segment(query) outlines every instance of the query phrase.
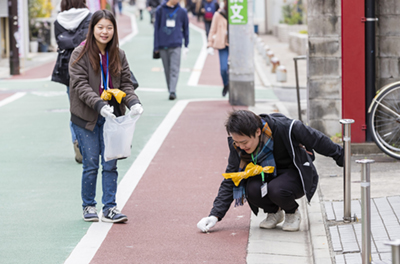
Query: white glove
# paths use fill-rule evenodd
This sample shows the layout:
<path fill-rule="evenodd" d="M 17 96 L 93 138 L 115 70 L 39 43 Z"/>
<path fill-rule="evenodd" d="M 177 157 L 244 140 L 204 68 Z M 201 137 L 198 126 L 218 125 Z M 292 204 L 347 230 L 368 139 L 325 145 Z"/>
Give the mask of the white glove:
<path fill-rule="evenodd" d="M 143 111 L 143 106 L 142 108 L 141 104 L 138 103 L 134 105 L 130 108 L 130 116 L 132 117 L 136 115 L 141 115 Z"/>
<path fill-rule="evenodd" d="M 208 48 L 207 49 L 207 53 L 211 55 L 214 55 L 214 48 L 210 47 Z"/>
<path fill-rule="evenodd" d="M 200 220 L 197 224 L 197 227 L 203 232 L 208 232 L 209 228 L 210 229 L 217 223 L 218 219 L 217 217 L 213 216 L 208 216 L 210 217 L 205 217 Z"/>
<path fill-rule="evenodd" d="M 186 47 L 184 47 L 183 50 L 183 59 L 186 59 L 187 55 L 189 51 L 190 50 Z"/>
<path fill-rule="evenodd" d="M 108 117 L 114 119 L 117 117 L 113 114 L 113 107 L 109 105 L 106 105 L 101 108 L 100 113 L 103 117 L 107 118 Z"/>

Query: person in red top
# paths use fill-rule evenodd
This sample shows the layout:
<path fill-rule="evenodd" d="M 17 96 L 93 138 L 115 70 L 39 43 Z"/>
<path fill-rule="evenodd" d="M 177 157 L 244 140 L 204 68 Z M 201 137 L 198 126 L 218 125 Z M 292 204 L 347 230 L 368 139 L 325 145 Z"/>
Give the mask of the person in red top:
<path fill-rule="evenodd" d="M 217 0 L 203 0 L 202 3 L 202 5 L 200 11 L 202 13 L 204 20 L 206 35 L 207 39 L 209 34 L 209 33 L 213 16 L 214 16 L 214 13 L 220 8 Z"/>

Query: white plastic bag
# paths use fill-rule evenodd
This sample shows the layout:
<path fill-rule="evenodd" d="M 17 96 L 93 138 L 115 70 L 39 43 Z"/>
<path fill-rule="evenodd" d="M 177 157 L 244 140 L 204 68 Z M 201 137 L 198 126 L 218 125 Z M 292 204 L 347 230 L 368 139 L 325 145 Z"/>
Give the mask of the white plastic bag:
<path fill-rule="evenodd" d="M 103 129 L 103 135 L 105 148 L 104 153 L 104 160 L 109 161 L 115 159 L 128 158 L 131 154 L 131 145 L 136 123 L 140 116 L 141 115 L 137 115 L 132 118 L 129 114 L 121 116 L 114 119 L 106 117 L 106 120 Z"/>

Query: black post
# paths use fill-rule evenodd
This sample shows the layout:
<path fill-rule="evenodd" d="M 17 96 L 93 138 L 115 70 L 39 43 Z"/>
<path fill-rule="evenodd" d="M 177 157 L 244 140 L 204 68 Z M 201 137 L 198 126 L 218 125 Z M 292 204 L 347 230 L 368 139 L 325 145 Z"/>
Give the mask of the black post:
<path fill-rule="evenodd" d="M 16 38 L 15 40 L 15 35 L 18 31 L 18 1 L 14 1 L 10 0 L 8 2 L 8 9 L 9 27 L 10 37 L 9 35 L 10 43 L 10 56 L 9 60 L 10 64 L 10 74 L 13 75 L 19 75 L 20 73 L 19 51 L 19 47 Z"/>
<path fill-rule="evenodd" d="M 365 58 L 366 64 L 365 69 L 366 75 L 365 79 L 366 83 L 365 93 L 366 93 L 365 101 L 366 105 L 365 111 L 366 115 L 366 124 L 368 124 L 368 109 L 374 97 L 376 92 L 375 85 L 375 56 L 376 58 L 375 49 L 375 20 L 376 22 L 375 13 L 375 0 L 365 0 L 365 53 L 366 51 Z M 372 135 L 367 127 L 366 134 L 366 141 L 372 141 Z"/>

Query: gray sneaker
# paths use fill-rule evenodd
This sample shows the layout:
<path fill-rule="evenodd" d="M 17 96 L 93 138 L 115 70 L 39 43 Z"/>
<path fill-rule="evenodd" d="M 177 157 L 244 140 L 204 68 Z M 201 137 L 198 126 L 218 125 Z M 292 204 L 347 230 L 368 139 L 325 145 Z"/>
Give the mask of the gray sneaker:
<path fill-rule="evenodd" d="M 300 229 L 301 215 L 299 210 L 298 209 L 292 214 L 285 214 L 285 221 L 282 226 L 282 230 L 287 231 L 297 231 Z"/>
<path fill-rule="evenodd" d="M 97 210 L 96 207 L 92 206 L 86 206 L 83 210 L 83 217 L 84 221 L 89 222 L 98 222 L 99 220 L 99 218 L 97 214 Z"/>
<path fill-rule="evenodd" d="M 260 224 L 260 228 L 268 229 L 272 229 L 276 227 L 277 224 L 281 223 L 284 219 L 284 214 L 282 210 L 280 209 L 275 213 L 268 213 L 267 218 L 263 220 Z"/>
<path fill-rule="evenodd" d="M 116 207 L 114 207 L 103 211 L 103 215 L 101 220 L 104 222 L 113 223 L 118 223 L 125 222 L 128 220 L 127 216 L 121 213 L 120 212 Z"/>

